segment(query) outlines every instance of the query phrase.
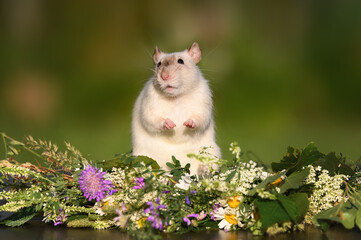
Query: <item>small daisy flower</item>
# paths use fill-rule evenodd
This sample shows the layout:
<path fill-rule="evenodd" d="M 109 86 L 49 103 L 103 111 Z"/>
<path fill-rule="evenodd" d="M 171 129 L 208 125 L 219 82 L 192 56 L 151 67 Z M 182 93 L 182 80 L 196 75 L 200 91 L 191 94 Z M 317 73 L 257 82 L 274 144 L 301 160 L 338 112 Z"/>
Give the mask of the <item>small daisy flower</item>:
<path fill-rule="evenodd" d="M 230 209 L 225 209 L 221 207 L 214 212 L 214 219 L 220 221 L 218 220 L 222 220 L 218 223 L 219 229 L 223 229 L 227 231 L 231 230 L 232 226 L 234 225 L 238 225 L 238 222 L 236 213 Z"/>

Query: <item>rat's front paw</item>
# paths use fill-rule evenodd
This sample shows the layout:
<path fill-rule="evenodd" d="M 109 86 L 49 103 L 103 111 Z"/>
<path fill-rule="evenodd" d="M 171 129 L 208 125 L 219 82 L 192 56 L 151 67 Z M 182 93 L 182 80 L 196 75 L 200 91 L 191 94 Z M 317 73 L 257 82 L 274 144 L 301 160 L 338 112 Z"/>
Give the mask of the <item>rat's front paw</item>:
<path fill-rule="evenodd" d="M 195 128 L 196 126 L 195 121 L 192 119 L 188 119 L 183 125 L 189 128 Z"/>
<path fill-rule="evenodd" d="M 166 130 L 172 129 L 172 128 L 176 127 L 175 123 L 171 120 L 169 118 L 165 119 L 165 120 L 163 124 L 163 128 Z"/>

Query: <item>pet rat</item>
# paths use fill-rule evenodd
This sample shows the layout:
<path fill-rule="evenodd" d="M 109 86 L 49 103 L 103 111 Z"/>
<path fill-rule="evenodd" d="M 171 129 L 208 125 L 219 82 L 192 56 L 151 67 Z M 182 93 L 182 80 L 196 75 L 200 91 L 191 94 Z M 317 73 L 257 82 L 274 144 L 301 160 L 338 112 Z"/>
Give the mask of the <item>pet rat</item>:
<path fill-rule="evenodd" d="M 215 141 L 215 134 L 213 116 L 212 94 L 207 81 L 196 64 L 201 60 L 202 54 L 198 43 L 193 43 L 190 48 L 181 52 L 167 53 L 160 51 L 156 46 L 153 56 L 155 67 L 154 75 L 148 80 L 139 95 L 134 105 L 132 119 L 132 137 L 133 155 L 142 155 L 150 157 L 157 161 L 161 168 L 167 169 L 166 162 L 171 162 L 171 157 L 174 156 L 180 161 L 183 166 L 190 162 L 191 165 L 190 170 L 192 174 L 202 175 L 205 166 L 199 160 L 187 158 L 187 154 L 192 153 L 198 153 L 202 147 L 209 147 L 208 152 L 219 158 L 221 157 L 221 152 Z"/>

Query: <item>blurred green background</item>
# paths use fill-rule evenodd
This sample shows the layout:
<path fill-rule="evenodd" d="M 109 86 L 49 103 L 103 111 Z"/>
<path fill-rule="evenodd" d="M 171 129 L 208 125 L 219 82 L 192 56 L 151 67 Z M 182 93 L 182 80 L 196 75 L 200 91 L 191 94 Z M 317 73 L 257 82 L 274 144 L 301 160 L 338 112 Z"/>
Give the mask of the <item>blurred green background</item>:
<path fill-rule="evenodd" d="M 322 152 L 336 151 L 341 152 L 351 160 L 357 160 L 361 155 L 361 1 L 204 1 L 160 1 L 76 1 L 11 0 L 1 1 L 0 52 L 0 130 L 17 139 L 29 134 L 61 144 L 64 140 L 69 141 L 91 159 L 107 159 L 131 149 L 130 130 L 132 106 L 145 81 L 152 75 L 153 64 L 151 56 L 155 45 L 165 52 L 179 51 L 187 48 L 195 41 L 199 42 L 204 54 L 200 66 L 214 93 L 215 117 L 217 128 L 217 139 L 225 158 L 229 158 L 228 146 L 231 141 L 238 141 L 243 150 L 253 150 L 263 162 L 279 161 L 289 145 L 303 147 L 310 141 L 315 141 Z"/>

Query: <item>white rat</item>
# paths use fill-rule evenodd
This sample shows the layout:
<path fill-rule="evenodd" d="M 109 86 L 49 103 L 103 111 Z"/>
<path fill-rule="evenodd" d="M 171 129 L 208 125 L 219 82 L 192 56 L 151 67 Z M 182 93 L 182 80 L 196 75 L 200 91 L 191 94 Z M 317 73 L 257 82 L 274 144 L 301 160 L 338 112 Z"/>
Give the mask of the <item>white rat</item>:
<path fill-rule="evenodd" d="M 175 156 L 180 161 L 183 167 L 186 163 L 191 163 L 190 174 L 201 174 L 205 170 L 203 164 L 199 161 L 195 159 L 189 159 L 186 154 L 193 153 L 198 153 L 202 147 L 210 147 L 209 152 L 219 158 L 221 157 L 220 150 L 215 141 L 215 131 L 214 131 L 212 95 L 207 81 L 202 75 L 196 64 L 201 60 L 201 49 L 197 43 L 193 43 L 190 48 L 181 52 L 169 53 L 164 53 L 156 47 L 153 56 L 153 60 L 156 67 L 154 76 L 148 80 L 137 99 L 133 110 L 132 123 L 132 142 L 134 155 L 142 155 L 150 157 L 156 160 L 162 169 L 167 169 L 166 162 L 171 162 L 171 156 Z"/>

